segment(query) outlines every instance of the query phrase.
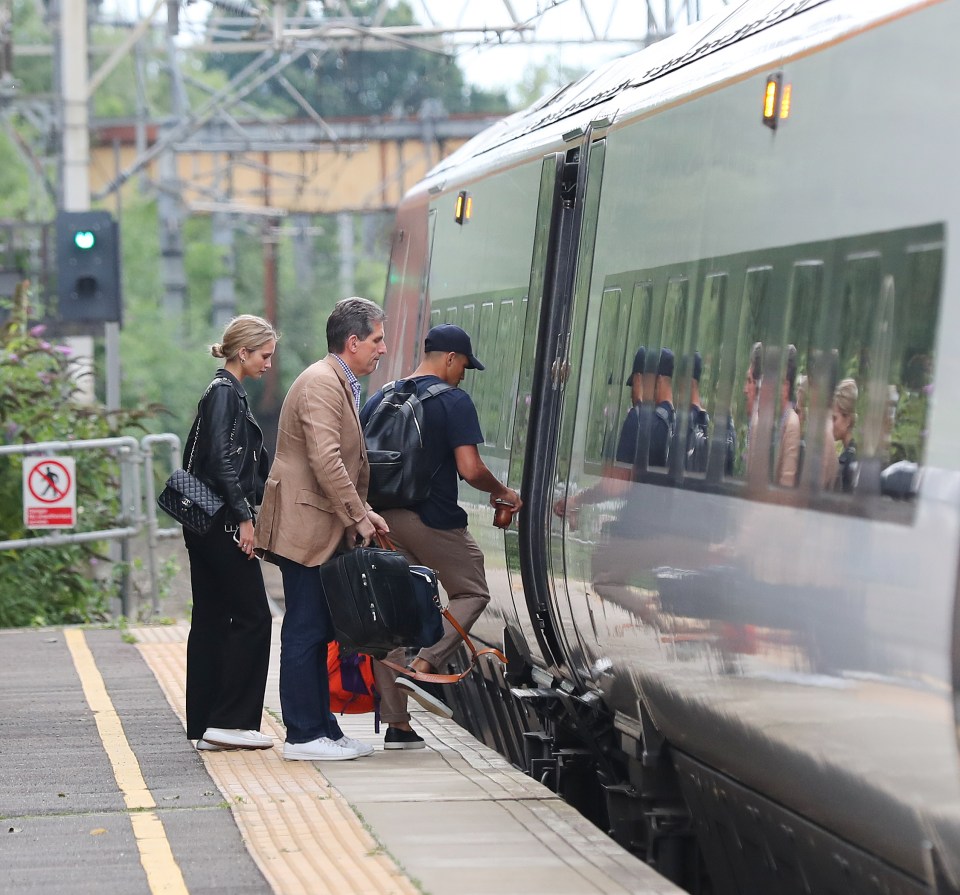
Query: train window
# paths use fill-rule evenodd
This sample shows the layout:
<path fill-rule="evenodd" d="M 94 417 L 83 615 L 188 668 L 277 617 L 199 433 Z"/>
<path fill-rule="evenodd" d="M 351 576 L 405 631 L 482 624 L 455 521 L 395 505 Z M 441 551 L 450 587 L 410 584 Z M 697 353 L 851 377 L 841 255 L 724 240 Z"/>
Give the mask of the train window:
<path fill-rule="evenodd" d="M 879 359 L 872 354 L 877 321 L 885 315 L 881 306 L 882 257 L 879 251 L 870 250 L 845 254 L 841 274 L 839 326 L 828 345 L 833 384 L 821 473 L 821 485 L 825 490 L 851 494 L 857 489 L 860 462 L 864 459 L 867 445 L 863 443 L 863 432 L 876 430 L 876 422 L 867 419 L 862 410 L 867 406 L 866 392 L 870 381 L 878 382 L 886 378 L 887 370 L 873 369 Z M 872 458 L 876 456 L 876 439 L 870 446 Z"/>
<path fill-rule="evenodd" d="M 873 515 L 900 522 L 913 518 L 912 508 L 902 502 L 916 495 L 925 450 L 943 267 L 943 226 L 934 225 L 907 230 L 852 236 L 827 242 L 790 246 L 608 276 L 598 319 L 595 380 L 591 384 L 591 415 L 585 436 L 595 457 L 610 446 L 612 409 L 618 400 L 614 370 L 622 351 L 623 381 L 628 379 L 637 347 L 646 347 L 643 411 L 652 410 L 653 381 L 661 346 L 674 349 L 676 402 L 682 414 L 669 464 L 672 480 L 683 450 L 683 479 L 698 489 L 710 487 L 740 498 L 810 505 L 820 511 Z M 637 479 L 661 486 L 668 480 L 659 473 L 647 478 L 643 456 L 632 469 Z M 702 408 L 707 438 L 694 437 L 693 415 Z M 637 441 L 642 448 L 653 442 L 643 421 L 639 414 Z M 620 290 L 634 289 L 626 322 Z M 628 398 L 621 387 L 617 418 L 622 419 Z M 698 283 L 698 293 L 687 298 L 687 280 Z"/>
<path fill-rule="evenodd" d="M 772 270 L 770 266 L 749 267 L 746 272 L 740 306 L 738 333 L 735 348 L 735 368 L 742 376 L 742 389 L 733 399 L 736 408 L 733 414 L 737 445 L 743 446 L 733 465 L 734 476 L 745 477 L 754 458 L 763 456 L 760 421 L 761 393 L 770 391 L 763 389 L 764 354 L 763 343 L 766 327 L 765 310 Z"/>
<path fill-rule="evenodd" d="M 627 335 L 626 349 L 624 353 L 622 381 L 624 385 L 619 410 L 618 419 L 624 421 L 629 410 L 644 397 L 643 390 L 647 389 L 647 401 L 652 400 L 653 378 L 643 372 L 652 360 L 652 351 L 648 351 L 648 346 L 652 346 L 651 332 L 653 309 L 653 282 L 646 280 L 634 284 L 628 322 L 625 328 Z"/>
<path fill-rule="evenodd" d="M 476 304 L 472 302 L 463 304 L 461 312 L 461 318 L 458 324 L 473 338 L 476 326 Z M 479 356 L 482 362 L 482 356 Z"/>
<path fill-rule="evenodd" d="M 635 353 L 638 348 L 646 345 L 649 338 L 652 312 L 652 282 L 648 280 L 634 284 L 629 318 L 627 346 Z"/>
<path fill-rule="evenodd" d="M 495 443 L 490 437 L 499 419 L 498 399 L 494 392 L 491 381 L 483 378 L 486 374 L 478 375 L 478 371 L 468 371 L 464 381 L 469 381 L 469 390 L 474 398 L 486 444 L 491 445 Z M 480 308 L 480 315 L 477 337 L 472 340 L 475 352 L 480 359 L 493 356 L 499 324 L 500 303 L 495 301 L 482 301 Z"/>
<path fill-rule="evenodd" d="M 602 294 L 597 332 L 585 449 L 585 456 L 588 461 L 597 462 L 613 459 L 621 419 L 620 406 L 624 388 L 624 380 L 630 373 L 624 374 L 625 329 L 622 325 L 621 289 L 608 289 Z"/>
<path fill-rule="evenodd" d="M 676 354 L 682 353 L 685 330 L 688 289 L 689 284 L 686 277 L 679 277 L 668 280 L 660 345 L 668 348 Z"/>
<path fill-rule="evenodd" d="M 648 459 L 648 468 L 682 467 L 682 459 L 678 457 L 679 445 L 676 409 L 676 398 L 673 392 L 679 365 L 686 349 L 686 328 L 689 281 L 685 276 L 668 279 L 664 305 L 660 341 L 660 354 L 656 356 L 656 367 L 657 377 L 655 381 L 653 414 L 651 424 Z"/>
<path fill-rule="evenodd" d="M 883 420 L 882 439 L 887 452 L 887 478 L 882 483 L 882 491 L 895 497 L 910 496 L 898 487 L 895 476 L 906 482 L 923 459 L 930 396 L 933 389 L 934 353 L 942 271 L 942 244 L 917 244 L 909 247 L 906 260 L 906 278 L 901 295 L 895 297 L 897 326 L 893 346 L 893 368 L 889 382 Z"/>
<path fill-rule="evenodd" d="M 525 295 L 518 303 L 513 315 L 512 329 L 509 334 L 510 338 L 509 352 L 504 363 L 506 391 L 503 412 L 503 448 L 510 449 L 512 444 L 515 419 L 517 411 L 520 380 L 520 366 L 519 362 L 524 343 L 524 328 L 527 312 L 528 299 Z"/>
<path fill-rule="evenodd" d="M 500 303 L 499 327 L 491 365 L 483 361 L 487 369 L 482 376 L 490 376 L 489 388 L 494 400 L 492 417 L 495 421 L 495 426 L 489 434 L 485 433 L 487 443 L 503 447 L 509 447 L 509 430 L 505 424 L 509 421 L 510 410 L 508 398 L 512 397 L 512 390 L 508 396 L 508 385 L 512 384 L 509 374 L 510 369 L 515 366 L 515 359 L 519 356 L 520 338 L 520 327 L 518 303 L 515 298 L 504 298 Z"/>
<path fill-rule="evenodd" d="M 815 431 L 822 430 L 823 394 L 827 389 L 823 388 L 819 374 L 815 374 L 816 358 L 820 356 L 819 330 L 822 317 L 824 262 L 819 259 L 806 259 L 793 264 L 790 289 L 788 317 L 791 321 L 787 340 L 796 347 L 796 364 L 793 400 L 799 424 L 800 437 L 796 473 L 796 484 L 811 480 L 807 460 L 810 453 L 809 434 L 811 399 L 815 394 L 818 402 L 813 415 L 819 423 Z M 814 444 L 814 454 L 818 456 L 819 446 Z"/>
<path fill-rule="evenodd" d="M 735 439 L 728 437 L 729 416 L 725 414 L 719 429 L 716 421 L 718 385 L 721 371 L 721 353 L 727 281 L 727 273 L 709 273 L 704 279 L 703 289 L 695 317 L 693 341 L 694 356 L 690 372 L 689 410 L 685 438 L 685 470 L 687 474 L 707 474 L 712 441 L 716 440 L 717 449 L 724 457 L 724 468 L 730 475 L 735 457 Z"/>

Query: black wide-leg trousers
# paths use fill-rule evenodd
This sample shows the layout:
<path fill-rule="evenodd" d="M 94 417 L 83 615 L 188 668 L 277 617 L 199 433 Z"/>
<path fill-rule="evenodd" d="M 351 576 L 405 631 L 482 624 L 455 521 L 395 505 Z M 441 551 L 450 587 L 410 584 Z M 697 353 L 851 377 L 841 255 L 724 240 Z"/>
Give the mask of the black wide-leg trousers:
<path fill-rule="evenodd" d="M 193 599 L 191 626 L 187 646 L 186 700 L 187 734 L 189 739 L 200 739 L 208 727 L 250 730 L 260 729 L 270 652 L 272 623 L 259 559 L 250 559 L 239 548 L 220 520 L 216 520 L 211 531 L 203 537 L 185 529 L 184 536 L 189 556 Z"/>

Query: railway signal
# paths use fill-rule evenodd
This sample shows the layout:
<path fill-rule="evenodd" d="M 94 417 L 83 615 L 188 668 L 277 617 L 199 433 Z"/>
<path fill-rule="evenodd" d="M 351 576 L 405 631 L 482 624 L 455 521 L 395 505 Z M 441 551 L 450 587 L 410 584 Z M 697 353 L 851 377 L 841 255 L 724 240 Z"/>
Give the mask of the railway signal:
<path fill-rule="evenodd" d="M 88 211 L 74 212 L 60 211 L 56 219 L 56 246 L 58 281 L 59 315 L 61 320 L 76 322 L 121 322 L 119 235 L 117 224 L 107 211 Z"/>

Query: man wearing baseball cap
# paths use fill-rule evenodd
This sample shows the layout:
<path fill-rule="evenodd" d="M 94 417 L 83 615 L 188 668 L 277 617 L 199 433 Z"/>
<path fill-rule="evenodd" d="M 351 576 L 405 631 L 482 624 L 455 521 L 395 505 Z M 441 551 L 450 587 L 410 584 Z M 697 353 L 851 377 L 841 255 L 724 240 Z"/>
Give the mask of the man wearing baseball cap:
<path fill-rule="evenodd" d="M 432 328 L 425 337 L 424 347 L 425 353 L 449 353 L 460 354 L 467 358 L 465 369 L 485 370 L 485 366 L 473 355 L 470 337 L 462 328 L 453 324 L 441 324 Z"/>
<path fill-rule="evenodd" d="M 389 526 L 391 540 L 411 563 L 434 568 L 449 599 L 449 611 L 468 632 L 490 600 L 481 550 L 467 528 L 468 514 L 458 505 L 458 477 L 490 495 L 490 503 L 505 502 L 516 512 L 523 505 L 518 494 L 498 480 L 483 462 L 477 446 L 484 441 L 476 408 L 469 394 L 458 387 L 468 369 L 483 371 L 486 367 L 475 357 L 469 335 L 455 324 L 438 324 L 426 334 L 422 362 L 407 379 L 413 381 L 421 399 L 430 387 L 443 382 L 451 387 L 422 402 L 425 455 L 432 476 L 429 497 L 411 507 L 383 510 L 382 515 Z M 452 712 L 433 687 L 428 690 L 377 662 L 373 663 L 377 687 L 381 694 L 380 715 L 388 725 L 384 749 L 420 749 L 426 744 L 411 728 L 406 703 L 408 695 L 432 713 L 451 718 Z M 440 671 L 461 642 L 459 634 L 445 621 L 443 638 L 436 644 L 422 650 L 410 664 L 414 670 L 429 673 Z M 364 426 L 384 397 L 381 389 L 368 400 L 360 414 Z M 386 657 L 394 663 L 404 664 L 402 649 Z"/>

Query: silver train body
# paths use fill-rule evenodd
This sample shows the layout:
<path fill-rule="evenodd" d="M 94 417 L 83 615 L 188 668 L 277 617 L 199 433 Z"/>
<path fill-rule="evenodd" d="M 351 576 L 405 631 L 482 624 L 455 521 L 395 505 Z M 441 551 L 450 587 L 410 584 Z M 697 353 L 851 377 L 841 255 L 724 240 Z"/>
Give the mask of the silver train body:
<path fill-rule="evenodd" d="M 525 508 L 512 530 L 495 530 L 486 497 L 462 485 L 474 535 L 484 550 L 493 601 L 473 632 L 512 656 L 506 675 L 490 667 L 459 694 L 459 717 L 693 892 L 960 892 L 960 802 L 956 702 L 960 672 L 956 613 L 960 523 L 960 377 L 960 234 L 958 52 L 960 1 L 752 0 L 646 50 L 612 64 L 486 132 L 444 161 L 406 197 L 398 214 L 386 300 L 388 350 L 378 383 L 411 371 L 429 325 L 449 321 L 467 328 L 486 370 L 463 383 L 479 407 L 487 465 L 524 495 Z M 676 421 L 666 464 L 651 463 L 649 415 L 630 460 L 616 457 L 617 433 L 631 405 L 627 377 L 638 346 L 646 351 L 640 414 L 650 414 L 660 348 L 672 349 Z M 830 429 L 833 389 L 843 378 L 857 381 L 856 477 L 838 488 L 837 449 Z M 691 469 L 687 437 L 694 352 L 701 357 L 700 399 L 709 414 L 707 460 Z M 785 392 L 803 415 L 799 469 L 785 480 L 779 470 L 786 418 Z M 752 415 L 743 391 L 754 345 L 759 345 L 763 373 Z M 794 347 L 802 396 L 785 388 Z M 572 496 L 580 513 L 557 511 Z"/>

